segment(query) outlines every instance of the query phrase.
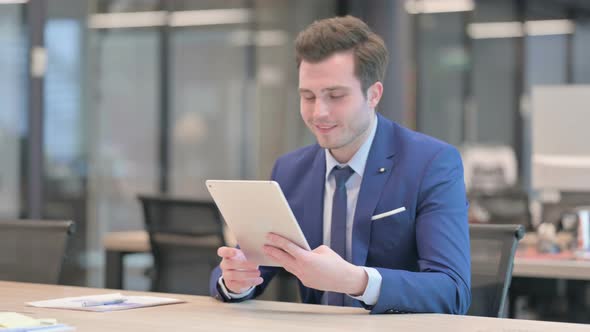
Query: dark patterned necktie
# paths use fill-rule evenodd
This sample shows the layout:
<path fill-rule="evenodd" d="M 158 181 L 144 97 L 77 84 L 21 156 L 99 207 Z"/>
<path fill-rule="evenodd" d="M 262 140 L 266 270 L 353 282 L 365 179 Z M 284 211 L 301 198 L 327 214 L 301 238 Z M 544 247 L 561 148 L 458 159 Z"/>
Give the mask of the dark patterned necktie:
<path fill-rule="evenodd" d="M 333 168 L 332 173 L 334 175 L 336 182 L 333 198 L 331 225 L 330 248 L 340 255 L 344 259 L 346 260 L 346 230 L 347 208 L 347 194 L 345 185 L 347 181 L 354 172 L 349 166 L 341 168 L 337 166 Z M 344 306 L 344 294 L 339 293 L 329 292 L 327 304 L 331 305 Z"/>

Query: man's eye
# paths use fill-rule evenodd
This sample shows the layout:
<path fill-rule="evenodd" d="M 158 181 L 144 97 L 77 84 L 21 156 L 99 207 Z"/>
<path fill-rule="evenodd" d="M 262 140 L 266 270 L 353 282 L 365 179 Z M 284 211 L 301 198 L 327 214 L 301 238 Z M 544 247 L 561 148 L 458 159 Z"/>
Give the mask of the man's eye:
<path fill-rule="evenodd" d="M 330 98 L 333 99 L 338 99 L 344 97 L 344 95 L 330 95 Z"/>
<path fill-rule="evenodd" d="M 311 101 L 315 99 L 315 96 L 302 96 L 303 98 L 304 99 L 308 101 Z"/>

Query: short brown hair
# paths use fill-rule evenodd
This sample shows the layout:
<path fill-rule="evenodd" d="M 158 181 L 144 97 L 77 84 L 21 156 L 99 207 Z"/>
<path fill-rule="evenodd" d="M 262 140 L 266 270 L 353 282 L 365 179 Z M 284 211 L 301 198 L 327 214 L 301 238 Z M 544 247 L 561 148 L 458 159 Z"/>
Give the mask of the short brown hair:
<path fill-rule="evenodd" d="M 324 19 L 316 21 L 300 32 L 295 41 L 296 59 L 298 68 L 303 60 L 312 63 L 316 63 L 324 60 L 335 53 L 349 51 L 353 51 L 355 62 L 355 74 L 360 81 L 364 95 L 371 85 L 378 81 L 383 81 L 388 61 L 388 51 L 382 38 L 373 32 L 366 23 L 353 16 L 347 16 Z"/>

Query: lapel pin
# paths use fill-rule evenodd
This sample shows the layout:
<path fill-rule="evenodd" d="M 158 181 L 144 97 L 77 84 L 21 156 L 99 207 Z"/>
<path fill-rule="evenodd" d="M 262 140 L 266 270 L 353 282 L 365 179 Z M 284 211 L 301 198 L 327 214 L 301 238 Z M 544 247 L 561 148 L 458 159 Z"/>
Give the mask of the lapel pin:
<path fill-rule="evenodd" d="M 379 168 L 379 173 L 383 173 L 387 170 L 385 168 Z"/>

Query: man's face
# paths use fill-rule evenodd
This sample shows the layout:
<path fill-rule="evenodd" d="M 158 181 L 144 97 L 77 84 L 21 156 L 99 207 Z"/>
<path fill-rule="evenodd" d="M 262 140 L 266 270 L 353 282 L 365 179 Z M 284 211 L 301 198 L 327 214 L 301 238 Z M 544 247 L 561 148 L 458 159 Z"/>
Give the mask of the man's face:
<path fill-rule="evenodd" d="M 362 91 L 360 81 L 354 74 L 354 57 L 352 52 L 337 53 L 318 63 L 301 62 L 299 72 L 300 111 L 303 119 L 316 138 L 321 147 L 329 149 L 332 155 L 340 162 L 348 162 L 360 147 L 367 137 L 370 131 L 370 127 L 375 116 L 374 108 L 380 97 L 380 90 L 377 98 L 371 97 L 367 100 Z M 372 96 L 375 84 L 369 90 L 368 96 Z"/>

